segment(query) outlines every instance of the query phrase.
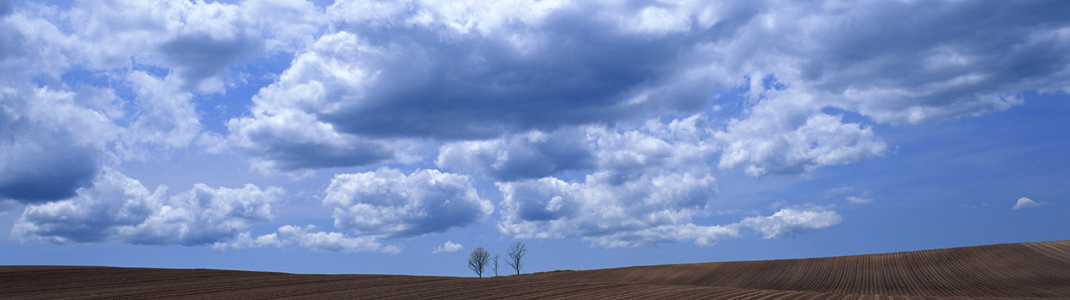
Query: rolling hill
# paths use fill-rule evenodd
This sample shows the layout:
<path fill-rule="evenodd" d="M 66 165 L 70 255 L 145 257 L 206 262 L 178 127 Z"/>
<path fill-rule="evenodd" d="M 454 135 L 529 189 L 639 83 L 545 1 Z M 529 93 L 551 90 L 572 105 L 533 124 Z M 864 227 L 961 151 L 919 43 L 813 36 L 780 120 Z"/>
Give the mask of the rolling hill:
<path fill-rule="evenodd" d="M 0 299 L 166 299 L 170 298 L 225 299 L 529 299 L 543 298 L 564 299 L 1008 299 L 1070 299 L 1070 241 L 1046 242 L 992 245 L 894 253 L 803 259 L 706 263 L 646 266 L 488 278 L 382 275 L 305 275 L 281 273 L 197 269 L 166 269 L 54 266 L 0 266 Z"/>

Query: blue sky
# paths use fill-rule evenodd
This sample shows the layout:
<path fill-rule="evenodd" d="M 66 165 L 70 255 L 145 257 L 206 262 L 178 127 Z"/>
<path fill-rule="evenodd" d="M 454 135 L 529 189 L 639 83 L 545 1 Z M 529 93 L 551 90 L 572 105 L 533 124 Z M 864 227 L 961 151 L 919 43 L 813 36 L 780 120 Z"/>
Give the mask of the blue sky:
<path fill-rule="evenodd" d="M 464 259 L 478 246 L 503 255 L 510 242 L 525 242 L 530 250 L 524 272 L 656 264 L 832 256 L 1070 238 L 1070 120 L 1070 4 L 1060 1 L 967 2 L 913 1 L 633 1 L 380 1 L 49 1 L 0 1 L 0 232 L 1 264 L 91 265 L 262 270 L 307 273 L 368 273 L 471 276 Z"/>

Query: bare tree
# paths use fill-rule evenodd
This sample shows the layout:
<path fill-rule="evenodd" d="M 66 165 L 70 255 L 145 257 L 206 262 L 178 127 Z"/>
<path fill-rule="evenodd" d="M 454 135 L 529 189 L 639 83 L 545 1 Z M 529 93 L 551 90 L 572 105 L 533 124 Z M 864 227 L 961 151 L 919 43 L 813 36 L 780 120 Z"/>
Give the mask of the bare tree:
<path fill-rule="evenodd" d="M 520 271 L 523 266 L 522 259 L 525 254 L 527 250 L 526 245 L 520 242 L 515 243 L 510 245 L 507 255 L 506 262 L 508 265 L 515 269 L 518 276 L 520 273 Z"/>
<path fill-rule="evenodd" d="M 484 270 L 488 264 L 490 256 L 489 252 L 488 252 L 481 247 L 477 247 L 471 254 L 468 260 L 468 264 L 469 268 L 475 272 L 481 277 Z"/>
<path fill-rule="evenodd" d="M 499 254 L 495 254 L 493 257 L 493 266 L 492 270 L 493 270 L 496 278 L 498 276 L 499 260 Z"/>

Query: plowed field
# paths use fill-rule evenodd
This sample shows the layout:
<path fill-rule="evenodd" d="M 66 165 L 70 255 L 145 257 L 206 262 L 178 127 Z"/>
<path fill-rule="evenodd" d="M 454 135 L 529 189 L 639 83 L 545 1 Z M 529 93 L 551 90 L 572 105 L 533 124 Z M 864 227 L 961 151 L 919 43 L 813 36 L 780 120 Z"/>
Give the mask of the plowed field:
<path fill-rule="evenodd" d="M 461 299 L 783 299 L 1070 299 L 1070 241 L 1049 242 L 995 245 L 881 254 L 805 259 L 646 266 L 491 278 L 472 278 L 383 275 L 303 275 L 279 273 L 192 269 L 161 269 L 43 266 L 0 266 L 0 299 L 166 299 L 170 298 L 217 299 L 421 299 L 426 298 Z"/>

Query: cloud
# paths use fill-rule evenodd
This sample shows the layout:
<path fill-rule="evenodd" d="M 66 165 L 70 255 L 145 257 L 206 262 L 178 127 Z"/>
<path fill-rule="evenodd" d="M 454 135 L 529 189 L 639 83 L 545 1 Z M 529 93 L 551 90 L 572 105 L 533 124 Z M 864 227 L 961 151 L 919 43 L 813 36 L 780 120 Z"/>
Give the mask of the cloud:
<path fill-rule="evenodd" d="M 253 115 L 232 120 L 229 124 L 234 137 L 263 159 L 292 169 L 373 164 L 390 158 L 388 149 L 357 147 L 348 151 L 328 151 L 350 155 L 336 158 L 329 166 L 299 159 L 303 155 L 284 155 L 276 152 L 309 150 L 278 145 L 307 145 L 324 149 L 351 147 L 349 140 L 373 141 L 384 139 L 413 138 L 473 141 L 532 131 L 553 132 L 562 127 L 606 123 L 701 109 L 716 86 L 720 86 L 700 63 L 695 65 L 697 44 L 728 34 L 723 32 L 690 35 L 672 30 L 619 30 L 616 16 L 602 16 L 593 19 L 577 10 L 585 5 L 523 2 L 506 5 L 466 3 L 448 6 L 431 3 L 357 3 L 341 2 L 327 9 L 337 31 L 321 36 L 312 46 L 298 54 L 277 82 L 262 90 L 254 99 Z M 485 170 L 500 178 L 516 179 L 540 176 L 557 171 L 553 166 L 559 154 L 582 153 L 582 149 L 561 149 L 548 145 L 527 157 L 504 160 L 513 164 Z M 315 136 L 331 139 L 301 140 L 279 133 L 287 123 L 282 120 L 298 122 L 301 128 L 316 128 Z M 471 161 L 460 161 L 447 151 L 440 162 L 459 168 L 477 167 Z M 480 152 L 479 144 L 454 144 L 445 150 Z M 519 138 L 508 137 L 498 142 L 507 148 L 526 143 Z M 542 163 L 535 171 L 512 169 L 528 163 Z M 608 7 L 625 14 L 638 14 L 622 7 Z M 250 138 L 252 127 L 263 133 Z"/>
<path fill-rule="evenodd" d="M 137 116 L 129 126 L 126 139 L 128 143 L 145 143 L 177 148 L 187 147 L 203 129 L 192 101 L 193 94 L 179 90 L 178 84 L 173 77 L 169 76 L 162 80 L 140 71 L 134 71 L 129 74 L 128 80 L 133 86 L 138 109 Z"/>
<path fill-rule="evenodd" d="M 375 251 L 393 254 L 400 253 L 400 249 L 396 246 L 392 245 L 383 246 L 377 242 L 378 238 L 370 236 L 348 237 L 341 233 L 335 232 L 310 232 L 316 228 L 310 224 L 304 228 L 287 225 L 278 229 L 278 233 L 282 240 L 293 241 L 304 247 L 319 251 L 328 251 L 332 252 L 341 251 L 351 252 L 360 251 Z"/>
<path fill-rule="evenodd" d="M 1017 210 L 1023 208 L 1036 207 L 1038 207 L 1049 204 L 1045 202 L 1037 202 L 1028 198 L 1023 197 L 1018 199 L 1016 204 L 1013 206 L 1012 210 Z"/>
<path fill-rule="evenodd" d="M 237 238 L 232 243 L 220 242 L 213 243 L 213 248 L 224 250 L 227 248 L 234 248 L 238 249 L 266 247 L 280 247 L 284 245 L 284 241 L 280 239 L 278 233 L 275 233 L 258 236 L 254 240 L 249 232 L 243 232 L 238 234 Z"/>
<path fill-rule="evenodd" d="M 394 157 L 394 150 L 388 147 L 386 143 L 338 131 L 335 125 L 323 121 L 318 114 L 306 110 L 335 110 L 337 105 L 325 101 L 325 97 L 353 98 L 361 94 L 357 89 L 372 75 L 361 71 L 351 60 L 351 56 L 359 56 L 365 50 L 355 44 L 357 37 L 345 32 L 321 37 L 308 51 L 297 56 L 289 69 L 280 76 L 280 81 L 262 89 L 253 99 L 252 116 L 228 120 L 227 125 L 231 133 L 230 139 L 238 146 L 246 149 L 259 159 L 259 163 L 266 169 L 293 170 L 315 168 L 363 165 L 385 161 Z"/>
<path fill-rule="evenodd" d="M 747 119 L 732 119 L 725 131 L 719 132 L 714 136 L 722 145 L 723 150 L 718 165 L 722 169 L 744 167 L 746 173 L 752 176 L 760 176 L 768 174 L 791 174 L 808 173 L 819 167 L 824 166 L 850 163 L 884 154 L 888 147 L 883 140 L 875 135 L 870 127 L 855 123 L 844 124 L 841 116 L 833 116 L 818 112 L 812 114 L 804 109 L 794 114 L 790 113 L 792 106 L 806 106 L 797 99 L 783 99 L 784 103 L 768 100 L 756 105 Z"/>
<path fill-rule="evenodd" d="M 586 127 L 586 142 L 594 154 L 593 172 L 579 180 L 570 182 L 551 176 L 540 178 L 495 183 L 502 194 L 502 218 L 497 226 L 500 232 L 520 238 L 561 238 L 580 237 L 605 247 L 625 247 L 655 243 L 688 241 L 700 245 L 712 245 L 723 239 L 739 237 L 741 229 L 753 229 L 764 234 L 766 238 L 794 236 L 838 224 L 842 218 L 834 211 L 818 207 L 806 209 L 782 209 L 771 216 L 747 218 L 740 222 L 724 225 L 699 225 L 692 222 L 694 217 L 707 215 L 707 204 L 716 198 L 716 186 L 707 161 L 716 148 L 707 140 L 715 133 L 705 127 L 702 115 L 662 122 L 650 121 L 638 128 L 622 132 L 603 127 Z"/>
<path fill-rule="evenodd" d="M 14 199 L 24 203 L 39 203 L 73 197 L 78 189 L 88 186 L 99 170 L 99 159 L 96 149 L 66 144 L 62 136 L 50 136 L 46 135 L 30 136 L 21 133 L 14 141 L 10 140 L 0 141 L 0 173 L 0 198 Z M 44 132 L 33 130 L 32 132 Z"/>
<path fill-rule="evenodd" d="M 707 203 L 716 196 L 716 184 L 704 161 L 714 149 L 700 138 L 705 134 L 698 126 L 700 117 L 694 116 L 681 120 L 674 120 L 668 124 L 652 122 L 640 129 L 621 132 L 595 127 L 587 128 L 588 141 L 594 150 L 596 161 L 595 171 L 580 182 L 569 182 L 553 177 L 496 183 L 502 194 L 502 219 L 498 225 L 500 232 L 522 238 L 549 238 L 584 237 L 610 247 L 627 246 L 668 241 L 695 240 L 699 243 L 715 240 L 724 235 L 733 235 L 731 229 L 700 228 L 690 223 L 692 217 L 703 214 Z M 665 233 L 679 230 L 674 234 Z"/>
<path fill-rule="evenodd" d="M 217 242 L 211 246 L 217 249 L 224 250 L 228 248 L 241 249 L 249 248 L 272 247 L 278 248 L 293 244 L 316 251 L 333 252 L 381 252 L 391 254 L 398 254 L 402 250 L 393 244 L 384 246 L 378 242 L 379 237 L 369 236 L 348 237 L 344 233 L 317 231 L 315 225 L 307 225 L 303 227 L 290 225 L 283 225 L 276 232 L 259 236 L 254 239 L 249 232 L 242 232 L 231 242 Z"/>
<path fill-rule="evenodd" d="M 842 217 L 834 211 L 817 208 L 808 210 L 801 210 L 784 208 L 768 217 L 763 216 L 746 218 L 739 223 L 740 226 L 752 228 L 762 233 L 765 239 L 788 237 L 793 237 L 797 235 L 808 233 L 835 225 L 842 221 Z"/>
<path fill-rule="evenodd" d="M 30 4 L 4 16 L 0 26 L 0 40 L 7 41 L 0 49 L 0 154 L 0 196 L 30 204 L 66 199 L 75 196 L 77 190 L 89 184 L 105 164 L 114 165 L 116 156 L 120 160 L 143 158 L 151 150 L 187 147 L 193 140 L 211 138 L 213 134 L 203 132 L 192 94 L 207 87 L 191 88 L 187 85 L 220 85 L 209 90 L 220 91 L 224 70 L 242 59 L 212 57 L 171 60 L 189 53 L 163 46 L 172 38 L 199 45 L 209 42 L 229 43 L 249 38 L 262 39 L 259 23 L 239 20 L 248 17 L 240 12 L 240 7 L 215 3 L 118 1 L 114 2 L 79 2 L 70 7 L 50 7 L 40 4 Z M 258 6 L 258 12 L 285 11 L 288 4 L 263 2 Z M 268 35 L 269 45 L 295 44 Z M 285 20 L 270 20 L 272 24 L 289 22 Z M 2 6 L 11 8 L 6 0 Z M 155 76 L 161 72 L 171 75 Z"/>
<path fill-rule="evenodd" d="M 86 100 L 72 92 L 54 90 L 47 87 L 33 88 L 26 85 L 14 83 L 0 93 L 0 198 L 9 198 L 25 203 L 37 203 L 68 198 L 75 195 L 76 190 L 88 185 L 99 171 L 107 141 L 114 140 L 120 130 L 101 111 L 79 105 Z"/>
<path fill-rule="evenodd" d="M 479 197 L 468 176 L 440 172 L 436 170 L 419 170 L 407 175 L 396 169 L 381 168 L 373 172 L 335 175 L 326 191 L 326 196 L 323 201 L 324 205 L 334 206 L 335 227 L 352 230 L 361 235 L 391 238 L 410 237 L 443 232 L 454 227 L 460 228 L 479 221 L 494 211 L 492 202 Z"/>
<path fill-rule="evenodd" d="M 872 202 L 874 201 L 872 200 L 874 199 L 855 196 L 849 196 L 845 199 L 852 204 L 868 204 Z"/>
<path fill-rule="evenodd" d="M 823 196 L 826 198 L 832 197 L 853 192 L 855 190 L 853 187 L 847 186 L 843 186 L 845 187 L 834 188 L 828 189 L 823 192 Z"/>
<path fill-rule="evenodd" d="M 519 134 L 493 140 L 457 142 L 444 145 L 440 148 L 438 157 L 435 162 L 440 168 L 451 167 L 458 170 L 483 172 L 500 181 L 511 181 L 523 179 L 540 178 L 570 170 L 582 170 L 592 168 L 595 158 L 585 132 L 577 128 L 568 128 L 546 133 L 537 130 L 524 134 Z"/>
<path fill-rule="evenodd" d="M 691 64 L 695 51 L 695 43 L 719 39 L 722 33 L 695 34 L 690 40 L 677 38 L 685 32 L 671 30 L 654 33 L 619 30 L 620 18 L 640 13 L 613 4 L 549 3 L 521 1 L 507 5 L 490 3 L 463 3 L 448 5 L 432 2 L 400 3 L 338 3 L 328 10 L 337 28 L 361 37 L 353 46 L 359 45 L 362 55 L 350 57 L 349 62 L 364 74 L 377 74 L 354 98 L 325 98 L 338 106 L 338 110 L 323 113 L 324 118 L 343 131 L 355 134 L 451 138 L 483 138 L 509 132 L 543 129 L 551 130 L 563 125 L 577 125 L 618 120 L 664 112 L 700 108 L 715 84 L 705 80 L 702 68 Z M 584 10 L 607 10 L 616 15 L 592 17 Z"/>
<path fill-rule="evenodd" d="M 0 198 L 14 199 L 23 203 L 39 203 L 73 197 L 76 190 L 89 184 L 100 169 L 108 142 L 117 138 L 122 129 L 110 120 L 120 110 L 111 89 L 90 87 L 81 85 L 68 90 L 55 80 L 69 65 L 68 53 L 61 33 L 51 24 L 40 19 L 24 15 L 20 11 L 3 17 L 0 21 L 0 40 L 9 42 L 0 47 Z M 35 77 L 42 85 L 31 82 Z"/>
<path fill-rule="evenodd" d="M 555 154 L 542 151 L 523 153 L 526 134 L 598 124 L 607 124 L 699 112 L 720 101 L 713 94 L 747 86 L 745 108 L 715 137 L 725 149 L 718 166 L 725 168 L 743 167 L 750 175 L 806 173 L 823 166 L 850 163 L 884 154 L 888 146 L 865 122 L 843 122 L 843 115 L 827 113 L 830 109 L 863 116 L 865 120 L 885 124 L 917 124 L 1004 110 L 1023 102 L 1016 94 L 1024 90 L 1061 91 L 1070 80 L 1069 58 L 1062 54 L 1070 42 L 1058 28 L 1066 22 L 1048 13 L 1036 21 L 1018 21 L 1017 12 L 1042 9 L 1040 4 L 1001 4 L 1002 9 L 971 3 L 892 3 L 843 7 L 834 5 L 799 6 L 768 2 L 683 2 L 670 5 L 638 5 L 607 3 L 536 2 L 443 4 L 419 1 L 413 2 L 342 2 L 327 8 L 332 30 L 296 56 L 289 70 L 254 99 L 253 115 L 231 120 L 232 135 L 262 160 L 288 170 L 375 164 L 390 159 L 393 148 L 386 140 L 417 138 L 456 141 L 443 147 L 437 163 L 463 170 L 479 170 L 501 180 L 536 178 L 559 172 Z M 284 133 L 291 124 L 306 129 L 313 138 L 303 139 Z M 992 23 L 973 17 L 975 12 L 998 12 L 1002 23 Z M 998 42 L 976 35 L 975 28 L 985 28 L 1001 38 Z M 1004 52 L 1011 56 L 991 65 L 985 57 L 1003 57 Z M 970 26 L 945 26 L 950 19 L 961 20 Z M 583 145 L 565 152 L 584 153 Z"/>
<path fill-rule="evenodd" d="M 0 199 L 0 214 L 7 213 L 5 212 L 12 211 L 19 207 L 19 203 L 17 201 L 8 199 Z"/>
<path fill-rule="evenodd" d="M 93 69 L 111 69 L 132 64 L 147 64 L 174 70 L 185 91 L 223 92 L 225 86 L 227 69 L 255 57 L 278 51 L 291 51 L 299 45 L 306 43 L 320 31 L 322 15 L 317 16 L 315 6 L 306 1 L 260 1 L 231 4 L 212 2 L 164 1 L 150 2 L 128 1 L 79 2 L 57 16 L 44 15 L 51 23 L 63 25 L 72 47 L 77 49 L 72 56 Z"/>
<path fill-rule="evenodd" d="M 176 65 L 179 75 L 185 79 L 187 89 L 196 89 L 205 80 L 220 74 L 230 65 L 262 53 L 263 40 L 250 36 L 245 33 L 240 33 L 239 36 L 226 40 L 218 40 L 207 34 L 199 34 L 179 36 L 161 44 L 158 49 L 166 59 Z"/>
<path fill-rule="evenodd" d="M 0 196 L 35 201 L 55 200 L 69 197 L 95 175 L 105 157 L 117 152 L 121 159 L 142 158 L 147 150 L 160 150 L 152 147 L 183 148 L 205 134 L 194 101 L 197 92 L 223 92 L 234 76 L 229 77 L 227 69 L 254 57 L 280 51 L 293 51 L 311 41 L 324 25 L 322 14 L 308 1 L 256 1 L 239 5 L 181 1 L 142 2 L 138 1 L 78 2 L 61 8 L 31 3 L 12 14 L 10 3 L 4 1 L 5 19 L 0 24 L 0 40 L 12 42 L 0 47 L 0 84 L 3 88 L 0 135 L 8 136 L 4 160 L 15 160 L 2 177 L 19 178 L 17 182 L 0 182 Z M 16 154 L 41 148 L 53 158 L 21 159 Z M 54 170 L 53 165 L 69 165 L 71 170 Z"/>
<path fill-rule="evenodd" d="M 724 168 L 741 167 L 754 176 L 772 173 L 803 173 L 824 165 L 854 162 L 883 153 L 883 142 L 862 124 L 846 124 L 822 112 L 830 108 L 857 113 L 877 123 L 898 124 L 918 124 L 1001 111 L 1024 102 L 1018 93 L 1028 90 L 1064 91 L 1070 76 L 1070 58 L 1064 50 L 1070 49 L 1070 36 L 1064 34 L 1068 24 L 1051 13 L 1052 5 L 1037 3 L 1005 3 L 993 7 L 976 3 L 892 2 L 873 5 L 850 6 L 841 14 L 833 5 L 791 9 L 769 9 L 756 18 L 765 21 L 743 29 L 739 39 L 720 50 L 747 58 L 738 60 L 750 75 L 749 93 L 755 104 L 743 118 L 733 120 L 719 138 L 727 146 L 719 165 Z M 822 133 L 835 133 L 847 139 L 839 140 L 821 140 Z M 804 147 L 791 139 L 816 142 L 818 147 Z M 814 121 L 820 121 L 821 127 L 805 130 Z M 1056 5 L 1055 11 L 1066 10 L 1065 6 Z M 994 16 L 994 19 L 977 18 L 981 15 Z M 997 62 L 988 57 L 1001 57 Z"/>
<path fill-rule="evenodd" d="M 75 198 L 27 206 L 11 233 L 20 239 L 62 243 L 88 243 L 112 241 L 136 244 L 163 245 L 202 245 L 231 240 L 241 231 L 247 230 L 253 224 L 270 221 L 272 216 L 270 203 L 276 201 L 283 193 L 282 189 L 274 188 L 262 189 L 250 184 L 239 189 L 213 188 L 198 183 L 189 191 L 166 197 L 167 186 L 161 186 L 152 193 L 135 180 L 109 168 L 103 170 L 90 187 L 79 188 Z"/>
<path fill-rule="evenodd" d="M 875 123 L 915 124 L 1000 111 L 1022 102 L 1015 94 L 1026 89 L 1062 90 L 1068 80 L 1067 58 L 1053 54 L 1067 44 L 1065 36 L 1039 22 L 1011 22 L 990 28 L 1005 40 L 994 47 L 958 26 L 943 26 L 946 20 L 992 9 L 975 4 L 888 4 L 831 9 L 827 6 L 794 7 L 764 2 L 684 2 L 664 6 L 561 2 L 459 3 L 414 2 L 340 2 L 328 8 L 329 31 L 298 52 L 287 71 L 253 98 L 252 114 L 228 121 L 232 141 L 255 156 L 254 163 L 264 169 L 292 170 L 369 165 L 389 161 L 398 155 L 397 139 L 430 139 L 450 142 L 441 149 L 436 164 L 466 171 L 481 171 L 503 181 L 545 177 L 570 166 L 590 167 L 569 159 L 583 158 L 585 145 L 529 147 L 532 132 L 556 132 L 563 128 L 655 118 L 668 113 L 691 114 L 716 103 L 713 93 L 749 85 L 750 105 L 715 137 L 725 149 L 718 164 L 722 168 L 742 167 L 751 175 L 806 173 L 823 166 L 845 164 L 883 155 L 888 147 L 867 123 L 843 122 L 843 116 L 826 113 L 828 108 L 860 115 Z M 1012 58 L 997 64 L 983 64 L 980 58 L 1012 52 Z M 927 35 L 910 35 L 901 29 L 902 16 L 921 15 L 907 20 L 907 26 Z M 1010 12 L 1030 9 L 1029 4 L 1004 4 Z M 979 29 L 989 25 L 976 18 L 961 18 Z M 1053 66 L 1045 68 L 1023 68 L 1030 65 Z M 1019 32 L 1037 32 L 1024 38 Z M 858 26 L 884 20 L 873 26 Z"/>
<path fill-rule="evenodd" d="M 721 240 L 740 237 L 741 229 L 752 229 L 763 234 L 764 239 L 791 237 L 812 232 L 838 224 L 842 221 L 842 217 L 834 211 L 821 208 L 814 208 L 801 210 L 784 208 L 769 216 L 748 217 L 739 222 L 723 225 L 704 226 L 692 224 L 675 225 L 664 225 L 640 230 L 620 232 L 604 236 L 584 237 L 607 247 L 623 247 L 662 242 L 674 242 L 694 240 L 695 244 L 702 246 L 707 246 L 715 244 Z"/>
<path fill-rule="evenodd" d="M 460 250 L 464 248 L 463 247 L 462 245 L 455 243 L 450 242 L 452 241 L 448 241 L 442 246 L 437 247 L 432 251 L 432 255 L 433 254 L 441 252 L 455 252 Z"/>
<path fill-rule="evenodd" d="M 68 58 L 70 43 L 69 39 L 52 23 L 36 16 L 19 13 L 11 13 L 6 16 L 0 17 L 0 41 L 9 42 L 0 47 L 0 63 L 4 68 L 0 70 L 0 79 L 6 87 L 10 88 L 18 83 L 35 77 L 54 80 L 69 67 L 72 59 Z"/>
<path fill-rule="evenodd" d="M 800 4 L 771 1 L 682 1 L 671 3 L 532 1 L 447 2 L 433 1 L 342 1 L 322 10 L 308 1 L 273 0 L 226 3 L 184 1 L 84 1 L 58 6 L 0 1 L 0 197 L 28 207 L 20 222 L 25 238 L 59 241 L 115 241 L 145 243 L 230 243 L 251 246 L 303 241 L 318 249 L 385 249 L 371 244 L 380 239 L 437 233 L 476 222 L 494 212 L 490 202 L 479 197 L 468 174 L 482 174 L 494 180 L 503 197 L 499 230 L 518 237 L 584 237 L 603 245 L 624 246 L 663 241 L 691 241 L 708 245 L 750 227 L 766 235 L 788 236 L 837 222 L 830 211 L 785 210 L 736 225 L 701 226 L 691 222 L 717 194 L 709 163 L 723 169 L 741 168 L 749 175 L 806 174 L 822 167 L 854 163 L 888 154 L 888 145 L 879 132 L 884 125 L 921 124 L 1003 111 L 1027 101 L 1021 92 L 1070 93 L 1070 6 L 1054 2 L 828 2 Z M 199 211 L 181 199 L 138 188 L 115 187 L 130 179 L 109 169 L 156 151 L 197 146 L 218 154 L 222 137 L 257 169 L 284 172 L 434 161 L 436 167 L 458 173 L 418 171 L 408 175 L 392 169 L 335 176 L 324 203 L 335 208 L 336 227 L 358 233 L 360 237 L 296 227 L 255 238 L 238 232 L 263 219 L 251 215 L 228 227 L 195 227 L 206 235 L 168 240 L 136 229 L 142 225 L 167 231 L 167 224 L 147 223 L 152 214 L 121 219 L 111 210 L 126 207 L 98 194 L 130 195 L 150 207 Z M 248 76 L 274 78 L 276 74 L 237 74 L 240 66 L 276 54 L 292 58 L 287 69 L 249 99 L 248 110 L 226 117 L 226 132 L 208 132 L 198 106 L 206 94 L 228 94 Z M 194 190 L 213 195 L 223 190 L 195 185 Z M 177 218 L 175 224 L 199 224 L 197 220 Z M 849 202 L 870 201 L 862 194 Z"/>
<path fill-rule="evenodd" d="M 1070 40 L 1064 33 L 1066 23 L 1051 12 L 1066 12 L 1066 6 L 1047 3 L 1007 3 L 991 6 L 974 3 L 886 3 L 848 13 L 808 28 L 808 32 L 822 32 L 809 54 L 817 56 L 822 67 L 817 67 L 821 75 L 807 81 L 808 86 L 839 98 L 837 105 L 870 117 L 877 121 L 895 124 L 931 122 L 952 117 L 977 115 L 1006 109 L 1021 102 L 1016 93 L 1025 89 L 1064 90 L 1070 57 L 1058 52 L 1066 49 Z M 909 22 L 891 22 L 904 16 L 913 16 Z M 873 20 L 883 20 L 877 26 L 857 27 L 861 24 L 873 24 Z M 976 28 L 985 28 L 985 34 L 977 33 Z M 995 62 L 986 57 L 1002 57 Z M 995 19 L 979 18 L 987 14 Z M 1050 21 L 1060 25 L 1050 26 Z"/>

